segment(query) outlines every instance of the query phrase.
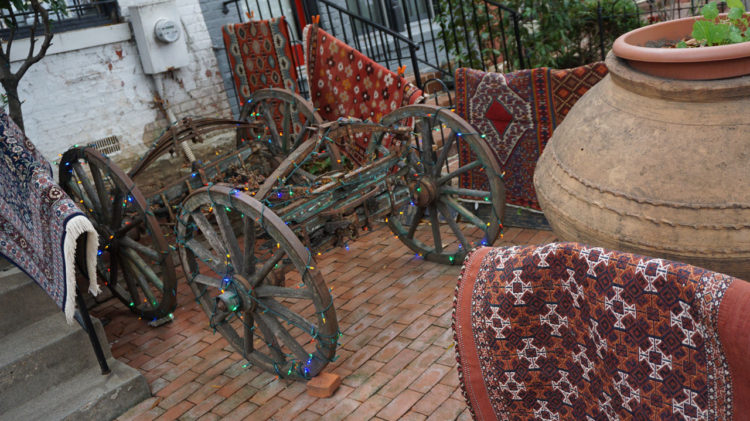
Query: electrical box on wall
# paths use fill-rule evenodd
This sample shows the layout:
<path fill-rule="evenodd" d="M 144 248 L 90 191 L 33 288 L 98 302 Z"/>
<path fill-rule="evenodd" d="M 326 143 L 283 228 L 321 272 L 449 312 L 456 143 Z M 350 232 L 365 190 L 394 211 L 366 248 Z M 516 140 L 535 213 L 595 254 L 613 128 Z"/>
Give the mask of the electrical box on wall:
<path fill-rule="evenodd" d="M 174 0 L 158 1 L 140 2 L 136 5 L 129 7 L 134 34 L 145 74 L 154 74 L 188 65 L 188 51 L 177 8 Z"/>

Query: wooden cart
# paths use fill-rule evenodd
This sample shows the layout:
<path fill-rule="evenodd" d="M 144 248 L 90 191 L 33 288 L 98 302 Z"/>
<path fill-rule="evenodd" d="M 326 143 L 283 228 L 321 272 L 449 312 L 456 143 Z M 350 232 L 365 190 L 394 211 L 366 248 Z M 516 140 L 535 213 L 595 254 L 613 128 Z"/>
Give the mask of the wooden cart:
<path fill-rule="evenodd" d="M 334 356 L 340 334 L 332 298 L 315 260 L 316 254 L 332 246 L 343 245 L 376 220 L 384 220 L 403 243 L 426 260 L 459 265 L 472 247 L 493 242 L 501 232 L 505 198 L 499 167 L 484 141 L 467 123 L 447 109 L 428 105 L 408 105 L 386 116 L 379 124 L 353 120 L 322 122 L 307 100 L 285 90 L 258 90 L 243 107 L 240 120 L 187 119 L 166 131 L 133 169 L 125 173 L 91 146 L 66 151 L 60 164 L 60 183 L 89 216 L 100 234 L 99 276 L 117 297 L 136 314 L 151 321 L 170 316 L 176 304 L 177 267 L 175 254 L 179 255 L 182 272 L 213 327 L 249 362 L 283 377 L 306 379 L 316 375 Z M 233 130 L 233 146 L 220 151 L 211 149 L 210 159 L 196 159 L 190 145 L 221 131 Z M 470 171 L 485 177 L 484 190 L 461 188 L 459 178 Z M 186 157 L 183 166 L 168 168 L 170 150 Z M 175 173 L 169 182 L 153 186 L 153 173 Z M 459 157 L 459 141 L 469 145 L 471 153 Z"/>

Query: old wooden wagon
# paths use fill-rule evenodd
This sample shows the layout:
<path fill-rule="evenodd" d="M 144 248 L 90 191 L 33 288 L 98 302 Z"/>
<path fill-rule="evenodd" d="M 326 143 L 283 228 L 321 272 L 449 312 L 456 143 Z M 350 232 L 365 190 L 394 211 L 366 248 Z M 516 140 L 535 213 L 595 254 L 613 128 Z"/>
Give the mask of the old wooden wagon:
<path fill-rule="evenodd" d="M 316 263 L 316 255 L 332 246 L 343 245 L 376 220 L 385 221 L 396 236 L 422 258 L 447 264 L 461 264 L 469 248 L 491 243 L 501 234 L 505 194 L 497 164 L 480 135 L 448 109 L 429 105 L 413 105 L 400 108 L 376 123 L 345 119 L 324 123 L 306 100 L 288 91 L 271 89 L 256 91 L 243 107 L 240 120 L 186 119 L 165 132 L 142 159 L 126 174 L 93 147 L 73 148 L 64 154 L 60 164 L 60 183 L 88 214 L 100 233 L 98 275 L 114 294 L 138 316 L 152 321 L 168 317 L 175 307 L 178 272 L 175 253 L 179 255 L 182 272 L 213 327 L 249 362 L 281 376 L 303 379 L 316 375 L 335 355 L 339 332 L 331 294 Z M 203 140 L 231 129 L 232 141 L 223 147 L 200 145 Z M 468 173 L 485 178 L 482 190 L 462 188 L 460 178 Z M 170 152 L 179 154 L 184 161 L 175 164 Z M 168 182 L 154 181 L 167 173 Z M 207 151 L 202 159 L 193 149 Z"/>

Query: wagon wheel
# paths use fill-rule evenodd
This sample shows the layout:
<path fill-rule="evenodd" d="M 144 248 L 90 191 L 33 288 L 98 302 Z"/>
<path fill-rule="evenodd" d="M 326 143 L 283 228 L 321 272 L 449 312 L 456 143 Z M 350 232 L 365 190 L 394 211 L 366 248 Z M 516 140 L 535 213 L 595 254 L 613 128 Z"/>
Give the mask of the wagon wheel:
<path fill-rule="evenodd" d="M 318 374 L 335 355 L 338 336 L 338 326 L 331 295 L 310 253 L 278 216 L 253 198 L 225 184 L 198 189 L 184 201 L 178 223 L 177 234 L 180 255 L 189 285 L 209 318 L 209 324 L 221 333 L 244 358 L 265 370 L 283 377 L 307 379 Z M 242 226 L 241 232 L 235 232 L 232 226 Z"/>
<path fill-rule="evenodd" d="M 169 252 L 169 248 L 156 219 L 150 212 L 145 198 L 125 173 L 94 148 L 75 148 L 69 150 L 63 155 L 59 169 L 60 184 L 94 224 L 99 235 L 100 249 L 97 264 L 97 273 L 114 294 L 135 313 L 145 319 L 154 320 L 168 316 L 176 307 L 176 278 L 173 261 Z"/>
<path fill-rule="evenodd" d="M 381 124 L 395 127 L 406 122 L 413 122 L 414 129 L 406 144 L 402 143 L 399 148 L 400 159 L 387 178 L 394 208 L 388 219 L 389 227 L 407 246 L 427 260 L 448 264 L 460 264 L 469 250 L 477 246 L 492 244 L 501 232 L 505 201 L 505 190 L 500 175 L 500 167 L 484 141 L 467 122 L 448 110 L 430 105 L 413 105 L 403 107 L 382 118 Z M 472 188 L 465 188 L 460 181 L 462 174 L 470 174 L 473 181 Z M 370 144 L 370 154 L 383 143 L 385 138 L 381 138 Z"/>
<path fill-rule="evenodd" d="M 324 121 L 315 110 L 312 104 L 293 92 L 276 88 L 269 88 L 255 91 L 243 106 L 240 115 L 240 120 L 247 121 L 259 121 L 263 123 L 259 129 L 238 130 L 237 143 L 238 148 L 249 139 L 267 142 L 272 154 L 284 157 L 313 134 L 307 127 L 320 125 Z"/>

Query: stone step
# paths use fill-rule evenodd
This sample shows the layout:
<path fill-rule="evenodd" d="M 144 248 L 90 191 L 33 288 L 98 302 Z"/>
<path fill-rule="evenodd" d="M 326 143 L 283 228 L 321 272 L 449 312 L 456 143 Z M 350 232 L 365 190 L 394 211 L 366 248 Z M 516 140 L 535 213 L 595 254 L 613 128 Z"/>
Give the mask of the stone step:
<path fill-rule="evenodd" d="M 148 385 L 144 377 L 136 370 L 114 359 L 108 359 L 112 373 L 103 376 L 97 367 L 90 367 L 64 382 L 54 387 L 50 387 L 33 399 L 14 402 L 18 405 L 6 411 L 0 411 L 0 420 L 111 420 L 120 415 L 150 396 Z"/>
<path fill-rule="evenodd" d="M 95 328 L 112 373 L 103 376 L 88 336 L 79 323 L 68 324 L 63 313 L 39 286 L 18 269 L 6 267 L 0 270 L 0 420 L 41 419 L 47 420 L 62 419 L 112 419 L 151 395 L 144 377 L 136 370 L 112 358 L 106 335 L 99 321 L 93 318 Z"/>
<path fill-rule="evenodd" d="M 0 317 L 0 337 L 5 336 L 41 320 L 49 315 L 62 312 L 57 306 L 37 284 L 17 268 L 14 268 L 0 272 L 0 309 L 2 309 L 2 317 Z"/>
<path fill-rule="evenodd" d="M 24 328 L 3 337 L 0 343 L 0 413 L 5 412 L 10 404 L 39 394 L 74 376 L 87 368 L 99 366 L 87 335 L 79 325 L 67 325 L 64 316 L 60 314 L 52 314 Z"/>

